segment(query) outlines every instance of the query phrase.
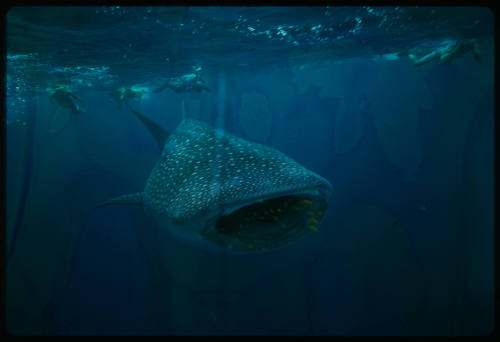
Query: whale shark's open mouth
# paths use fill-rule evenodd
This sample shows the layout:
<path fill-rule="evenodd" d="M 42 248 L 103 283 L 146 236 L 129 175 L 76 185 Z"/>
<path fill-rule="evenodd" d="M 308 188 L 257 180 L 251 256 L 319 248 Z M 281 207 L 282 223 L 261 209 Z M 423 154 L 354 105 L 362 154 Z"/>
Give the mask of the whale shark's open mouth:
<path fill-rule="evenodd" d="M 317 231 L 327 206 L 326 200 L 321 196 L 305 193 L 295 193 L 253 202 L 240 207 L 228 214 L 219 216 L 211 226 L 200 233 L 208 239 L 216 243 L 221 247 L 237 251 L 265 250 L 283 245 L 299 238 L 310 231 Z"/>

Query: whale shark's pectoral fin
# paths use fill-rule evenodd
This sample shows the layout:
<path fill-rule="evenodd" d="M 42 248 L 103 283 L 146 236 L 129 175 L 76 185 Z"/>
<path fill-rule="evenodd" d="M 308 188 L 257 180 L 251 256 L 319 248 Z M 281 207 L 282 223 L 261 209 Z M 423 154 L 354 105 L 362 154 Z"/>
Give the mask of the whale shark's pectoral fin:
<path fill-rule="evenodd" d="M 136 193 L 119 196 L 104 202 L 97 205 L 96 208 L 104 206 L 113 205 L 138 205 L 142 206 L 143 204 L 144 192 L 139 192 L 141 193 Z"/>
<path fill-rule="evenodd" d="M 157 142 L 158 146 L 163 149 L 165 143 L 169 136 L 169 133 L 150 119 L 140 113 L 132 108 L 130 104 L 126 100 L 125 102 L 126 104 L 133 113 L 144 125 L 153 136 Z"/>

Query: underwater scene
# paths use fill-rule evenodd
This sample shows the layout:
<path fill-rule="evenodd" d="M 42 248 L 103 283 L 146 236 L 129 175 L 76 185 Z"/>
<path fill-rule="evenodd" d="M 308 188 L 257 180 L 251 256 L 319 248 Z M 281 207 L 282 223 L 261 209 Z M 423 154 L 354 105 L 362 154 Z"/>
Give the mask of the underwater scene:
<path fill-rule="evenodd" d="M 351 7 L 127 6 L 44 7 L 12 7 L 6 14 L 6 112 L 2 120 L 5 136 L 6 330 L 11 335 L 295 335 L 306 336 L 411 335 L 488 335 L 494 330 L 494 207 L 493 203 L 494 81 L 494 13 L 486 7 Z"/>

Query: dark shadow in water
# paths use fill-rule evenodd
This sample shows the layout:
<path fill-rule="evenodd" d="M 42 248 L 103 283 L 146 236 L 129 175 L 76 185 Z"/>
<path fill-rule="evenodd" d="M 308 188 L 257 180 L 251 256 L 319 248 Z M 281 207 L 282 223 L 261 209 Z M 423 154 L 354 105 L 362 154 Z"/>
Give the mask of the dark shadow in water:
<path fill-rule="evenodd" d="M 13 232 L 12 239 L 7 245 L 7 255 L 6 262 L 8 264 L 12 257 L 15 250 L 15 246 L 23 223 L 25 209 L 30 188 L 31 181 L 33 157 L 34 137 L 36 122 L 35 108 L 33 106 L 26 114 L 27 128 L 26 137 L 27 139 L 24 154 L 24 160 L 25 170 L 19 205 L 17 211 Z"/>

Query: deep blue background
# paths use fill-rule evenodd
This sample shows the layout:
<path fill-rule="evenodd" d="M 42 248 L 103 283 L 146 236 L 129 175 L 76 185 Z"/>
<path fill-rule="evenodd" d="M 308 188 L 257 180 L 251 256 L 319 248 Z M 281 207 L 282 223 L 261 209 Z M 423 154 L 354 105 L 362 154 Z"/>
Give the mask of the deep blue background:
<path fill-rule="evenodd" d="M 314 65 L 302 72 L 288 61 L 260 70 L 221 73 L 208 70 L 206 76 L 213 92 L 187 96 L 191 115 L 214 126 L 222 122 L 222 128 L 242 138 L 272 146 L 330 181 L 334 189 L 319 233 L 311 233 L 298 242 L 274 251 L 236 256 L 224 251 L 216 254 L 198 250 L 181 241 L 160 241 L 169 258 L 167 268 L 160 268 L 149 255 L 153 245 L 142 242 L 156 233 L 157 225 L 140 207 L 108 207 L 93 211 L 90 207 L 113 196 L 141 191 L 160 153 L 152 137 L 126 107 L 119 110 L 104 91 L 88 89 L 79 93 L 88 112 L 70 118 L 60 133 L 50 134 L 49 115 L 61 109 L 39 93 L 28 100 L 35 115 L 33 162 L 23 160 L 28 134 L 23 126 L 9 126 L 7 133 L 8 216 L 15 213 L 23 172 L 31 164 L 33 177 L 24 221 L 7 274 L 13 285 L 8 285 L 7 328 L 14 334 L 201 334 L 346 335 L 466 335 L 489 334 L 493 325 L 493 59 L 491 46 L 485 48 L 481 64 L 468 55 L 449 65 L 430 64 L 415 69 L 406 58 L 385 62 L 364 58 Z M 131 105 L 170 131 L 174 129 L 181 119 L 181 96 L 167 89 Z M 256 93 L 263 99 L 273 120 L 270 128 L 256 115 L 254 130 L 241 125 L 243 96 Z M 52 259 L 45 256 L 62 244 L 70 247 Z M 269 130 L 268 136 L 263 142 L 247 132 Z M 60 258 L 68 271 L 51 271 L 60 269 L 49 261 Z M 345 151 L 339 152 L 339 133 L 344 134 Z M 226 294 L 215 300 L 211 295 L 224 290 Z"/>

